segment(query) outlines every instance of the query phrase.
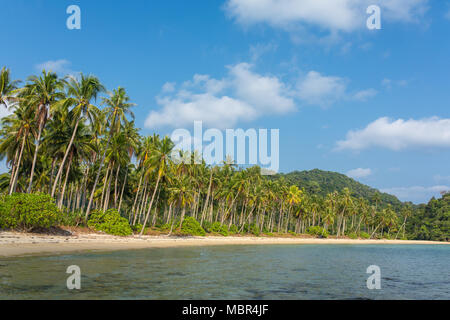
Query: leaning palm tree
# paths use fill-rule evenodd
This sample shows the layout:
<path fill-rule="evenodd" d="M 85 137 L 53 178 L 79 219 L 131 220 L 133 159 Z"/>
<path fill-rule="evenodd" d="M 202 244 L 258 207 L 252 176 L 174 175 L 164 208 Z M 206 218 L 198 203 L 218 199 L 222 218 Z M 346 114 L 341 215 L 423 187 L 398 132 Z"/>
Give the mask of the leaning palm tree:
<path fill-rule="evenodd" d="M 134 120 L 134 113 L 130 110 L 135 104 L 129 102 L 130 99 L 126 92 L 124 88 L 119 87 L 119 88 L 113 91 L 113 93 L 109 93 L 109 97 L 103 99 L 103 104 L 107 106 L 104 110 L 107 116 L 107 121 L 109 124 L 109 135 L 105 150 L 104 151 L 94 183 L 90 197 L 86 213 L 86 219 L 88 218 L 92 204 L 102 168 L 105 160 L 107 150 L 109 146 L 111 139 L 114 134 L 119 132 L 122 123 L 128 122 L 127 115 L 130 115 Z"/>
<path fill-rule="evenodd" d="M 73 120 L 75 124 L 72 135 L 61 163 L 52 188 L 51 196 L 53 197 L 54 195 L 66 161 L 78 129 L 80 121 L 85 119 L 92 123 L 97 123 L 99 111 L 96 106 L 92 105 L 91 101 L 96 100 L 99 93 L 105 91 L 105 88 L 95 76 L 84 76 L 82 73 L 79 80 L 71 76 L 67 84 L 67 98 L 60 100 L 57 104 L 57 106 L 61 106 L 68 109 L 73 106 L 71 113 Z"/>
<path fill-rule="evenodd" d="M 28 84 L 24 87 L 18 90 L 19 101 L 26 101 L 35 109 L 35 121 L 38 128 L 38 134 L 36 140 L 35 149 L 27 191 L 29 194 L 32 188 L 34 172 L 35 168 L 43 130 L 56 102 L 65 97 L 64 93 L 61 91 L 63 88 L 63 81 L 61 81 L 55 73 L 47 72 L 44 70 L 40 77 L 32 76 L 28 78 Z"/>

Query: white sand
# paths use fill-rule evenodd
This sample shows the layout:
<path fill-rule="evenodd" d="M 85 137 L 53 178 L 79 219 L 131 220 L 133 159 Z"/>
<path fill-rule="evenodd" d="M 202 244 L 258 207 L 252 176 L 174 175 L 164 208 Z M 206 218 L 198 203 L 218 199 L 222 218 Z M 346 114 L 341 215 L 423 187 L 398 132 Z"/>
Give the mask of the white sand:
<path fill-rule="evenodd" d="M 416 241 L 392 240 L 361 240 L 339 239 L 321 239 L 259 237 L 190 237 L 144 236 L 118 237 L 100 234 L 87 234 L 83 233 L 70 236 L 60 236 L 20 233 L 14 232 L 0 232 L 0 257 L 6 257 L 30 255 L 54 255 L 71 252 L 102 251 L 108 251 L 153 248 L 179 247 L 186 246 L 243 245 L 272 245 L 277 244 L 281 245 L 286 244 L 344 244 L 361 245 L 374 244 L 414 244 L 427 245 L 432 244 L 449 245 L 450 242 Z"/>

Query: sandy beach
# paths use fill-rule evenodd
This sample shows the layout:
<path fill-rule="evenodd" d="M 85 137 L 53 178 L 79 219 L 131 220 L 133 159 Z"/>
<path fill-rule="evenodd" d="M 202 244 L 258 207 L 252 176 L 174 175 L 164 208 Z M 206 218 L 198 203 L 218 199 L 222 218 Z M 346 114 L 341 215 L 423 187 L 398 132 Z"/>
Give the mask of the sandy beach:
<path fill-rule="evenodd" d="M 214 236 L 206 237 L 180 237 L 158 236 L 143 236 L 119 237 L 101 234 L 80 233 L 66 236 L 62 235 L 30 234 L 14 232 L 0 232 L 0 257 L 8 257 L 32 255 L 55 255 L 73 252 L 94 252 L 154 248 L 193 246 L 249 245 L 268 245 L 337 244 L 352 245 L 385 244 L 403 244 L 426 245 L 434 244 L 445 245 L 449 245 L 449 242 L 389 240 L 362 240 L 340 239 L 294 238 L 259 237 L 218 237 Z"/>

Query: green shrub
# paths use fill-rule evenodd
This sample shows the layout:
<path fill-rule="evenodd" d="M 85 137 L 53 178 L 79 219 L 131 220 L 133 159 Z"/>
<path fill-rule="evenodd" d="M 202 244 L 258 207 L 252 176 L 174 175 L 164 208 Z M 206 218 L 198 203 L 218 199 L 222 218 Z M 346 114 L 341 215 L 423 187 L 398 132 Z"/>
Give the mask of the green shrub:
<path fill-rule="evenodd" d="M 312 235 L 319 237 L 327 238 L 329 235 L 328 231 L 323 228 L 319 226 L 312 226 L 308 228 L 307 229 L 307 234 Z"/>
<path fill-rule="evenodd" d="M 120 236 L 127 236 L 132 235 L 133 231 L 128 222 L 128 220 L 120 216 L 120 215 L 116 209 L 111 209 L 105 212 L 96 210 L 92 212 L 89 218 L 88 225 L 91 228 L 95 229 L 95 230 L 104 232 L 108 234 Z"/>
<path fill-rule="evenodd" d="M 61 221 L 61 225 L 75 227 L 77 227 L 84 224 L 85 219 L 85 215 L 83 211 L 81 210 L 76 210 L 78 211 L 68 212 L 64 213 L 62 218 Z"/>
<path fill-rule="evenodd" d="M 249 232 L 254 235 L 257 236 L 261 235 L 260 234 L 260 229 L 254 224 L 253 223 L 250 227 L 250 228 Z"/>
<path fill-rule="evenodd" d="M 369 234 L 365 232 L 361 232 L 360 235 L 361 238 L 364 239 L 369 239 L 370 237 L 370 235 Z"/>
<path fill-rule="evenodd" d="M 131 226 L 132 231 L 136 233 L 140 233 L 142 231 L 143 225 L 139 223 L 135 224 L 137 225 Z M 149 228 L 145 228 L 144 233 L 145 234 L 148 229 Z"/>
<path fill-rule="evenodd" d="M 200 236 L 205 236 L 206 234 L 205 230 L 203 229 L 198 221 L 192 217 L 186 217 L 183 222 L 180 233 L 183 235 Z M 176 229 L 180 228 L 179 227 L 179 224 L 178 222 Z"/>
<path fill-rule="evenodd" d="M 288 233 L 294 236 L 296 236 L 298 235 L 294 232 L 290 230 L 289 229 Z"/>
<path fill-rule="evenodd" d="M 227 236 L 229 235 L 227 227 L 221 224 L 219 223 L 221 222 L 216 222 L 212 224 L 211 228 L 211 232 L 221 234 L 223 236 Z"/>
<path fill-rule="evenodd" d="M 208 221 L 203 221 L 203 225 L 202 226 L 204 230 L 208 233 L 211 233 L 212 223 Z"/>
<path fill-rule="evenodd" d="M 353 233 L 349 233 L 348 236 L 350 239 L 358 239 L 358 235 L 356 233 L 352 232 Z"/>
<path fill-rule="evenodd" d="M 238 234 L 239 232 L 239 228 L 235 225 L 231 225 L 231 227 L 229 229 L 229 233 L 235 235 L 233 234 Z"/>
<path fill-rule="evenodd" d="M 17 229 L 25 231 L 31 231 L 35 228 L 48 228 L 56 226 L 61 222 L 63 217 L 62 213 L 57 207 L 52 197 L 49 195 L 37 193 L 38 194 L 29 194 L 18 193 L 8 196 L 4 196 L 0 198 L 0 228 L 7 229 Z"/>

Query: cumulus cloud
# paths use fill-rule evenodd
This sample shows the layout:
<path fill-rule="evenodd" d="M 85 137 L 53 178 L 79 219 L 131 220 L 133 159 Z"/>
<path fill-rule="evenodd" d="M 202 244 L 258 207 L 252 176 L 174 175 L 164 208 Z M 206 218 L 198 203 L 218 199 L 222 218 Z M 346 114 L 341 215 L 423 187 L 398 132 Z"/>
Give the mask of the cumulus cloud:
<path fill-rule="evenodd" d="M 410 22 L 416 21 L 423 16 L 427 9 L 428 0 L 309 0 L 304 0 L 300 1 L 292 0 L 228 0 L 225 5 L 226 13 L 240 24 L 247 26 L 260 23 L 265 23 L 275 27 L 288 29 L 294 26 L 309 26 L 318 27 L 325 30 L 350 32 L 356 29 L 365 27 L 365 20 L 367 19 L 366 10 L 369 5 L 380 5 L 384 18 L 390 21 Z"/>
<path fill-rule="evenodd" d="M 332 76 L 325 76 L 315 71 L 310 71 L 298 84 L 298 94 L 300 98 L 310 104 L 325 106 L 327 106 L 344 97 L 347 85 L 345 80 L 343 78 Z"/>
<path fill-rule="evenodd" d="M 277 77 L 258 74 L 252 70 L 252 65 L 245 63 L 242 63 L 229 67 L 227 78 L 218 80 L 207 75 L 195 75 L 192 80 L 185 82 L 175 93 L 157 98 L 157 102 L 161 107 L 161 111 L 152 111 L 146 120 L 145 126 L 149 128 L 167 126 L 178 127 L 192 123 L 197 120 L 202 120 L 206 126 L 221 128 L 231 127 L 239 121 L 249 121 L 264 115 L 277 114 L 283 114 L 295 110 L 295 103 L 287 86 Z"/>
<path fill-rule="evenodd" d="M 151 112 L 146 120 L 145 127 L 150 128 L 163 127 L 167 126 L 178 127 L 198 121 L 203 121 L 206 126 L 221 128 L 231 128 L 238 122 L 251 121 L 261 116 L 286 114 L 295 111 L 298 105 L 305 104 L 326 107 L 342 99 L 364 101 L 377 93 L 372 89 L 364 90 L 353 94 L 348 92 L 346 79 L 333 76 L 328 76 L 312 71 L 292 83 L 284 81 L 276 76 L 259 74 L 253 70 L 253 65 L 246 63 L 241 63 L 227 67 L 227 75 L 222 79 L 215 79 L 208 75 L 194 75 L 192 79 L 178 86 L 174 83 L 169 82 L 163 85 L 161 95 L 157 97 L 157 103 L 160 108 Z"/>
<path fill-rule="evenodd" d="M 369 168 L 366 169 L 362 168 L 356 168 L 358 169 L 354 169 L 347 172 L 346 175 L 351 178 L 358 179 L 367 177 L 371 175 L 372 174 L 372 170 Z"/>
<path fill-rule="evenodd" d="M 443 119 L 436 117 L 418 120 L 411 119 L 407 120 L 400 119 L 396 120 L 392 120 L 386 117 L 383 117 L 371 123 L 365 128 L 361 130 L 351 131 L 348 133 L 346 139 L 337 142 L 337 149 L 340 150 L 348 149 L 353 150 L 361 150 L 373 147 L 379 147 L 397 151 L 403 150 L 409 148 L 450 148 L 450 119 Z"/>
<path fill-rule="evenodd" d="M 398 197 L 402 201 L 410 201 L 416 203 L 426 203 L 433 197 L 440 198 L 442 192 L 450 190 L 450 187 L 445 185 L 436 185 L 438 186 L 425 187 L 421 186 L 405 187 L 387 188 L 381 190 L 382 192 L 394 195 Z"/>
<path fill-rule="evenodd" d="M 299 98 L 311 105 L 316 105 L 326 107 L 340 100 L 348 100 L 365 101 L 377 94 L 377 91 L 373 89 L 362 90 L 355 93 L 349 93 L 347 89 L 348 83 L 349 81 L 343 78 L 335 76 L 326 76 L 314 71 L 310 71 L 307 75 L 299 80 L 297 84 L 298 94 Z"/>

